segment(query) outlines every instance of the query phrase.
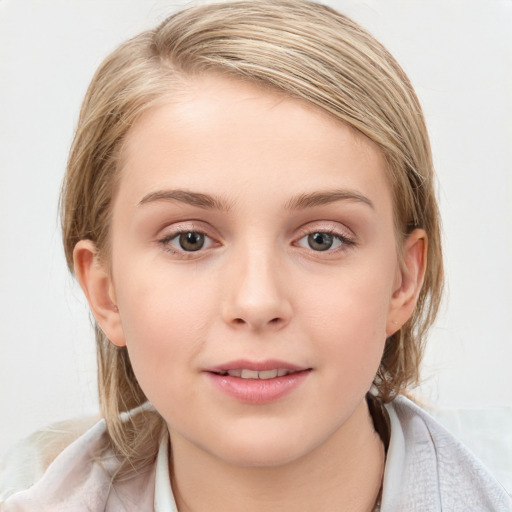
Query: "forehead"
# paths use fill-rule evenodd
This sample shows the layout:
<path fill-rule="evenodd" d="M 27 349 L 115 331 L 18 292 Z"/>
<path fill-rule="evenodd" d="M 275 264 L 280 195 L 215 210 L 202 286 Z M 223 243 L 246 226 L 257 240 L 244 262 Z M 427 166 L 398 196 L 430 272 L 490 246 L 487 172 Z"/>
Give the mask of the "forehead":
<path fill-rule="evenodd" d="M 237 191 L 247 191 L 247 183 L 252 181 L 254 194 L 261 193 L 261 187 L 296 194 L 319 188 L 354 188 L 361 187 L 390 196 L 385 160 L 377 146 L 362 134 L 311 104 L 252 84 L 213 75 L 204 75 L 190 80 L 186 90 L 179 93 L 175 98 L 150 109 L 137 121 L 128 134 L 122 151 L 120 191 L 133 194 L 163 187 L 200 188 L 206 191 L 224 192 L 236 201 Z"/>

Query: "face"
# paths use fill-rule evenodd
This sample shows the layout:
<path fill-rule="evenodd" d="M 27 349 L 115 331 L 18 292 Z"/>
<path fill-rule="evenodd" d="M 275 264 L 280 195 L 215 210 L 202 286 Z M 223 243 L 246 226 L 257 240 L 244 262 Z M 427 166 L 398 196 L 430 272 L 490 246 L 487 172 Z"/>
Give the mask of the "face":
<path fill-rule="evenodd" d="M 173 444 L 191 447 L 228 462 L 247 465 L 276 465 L 304 457 L 349 429 L 378 368 L 386 338 L 396 329 L 398 295 L 403 279 L 397 257 L 391 194 L 382 155 L 369 140 L 310 105 L 225 78 L 208 76 L 196 79 L 177 102 L 163 104 L 146 113 L 131 130 L 124 147 L 120 184 L 113 205 L 109 297 L 118 307 L 101 326 L 116 345 L 126 345 L 141 388 L 168 424 Z"/>

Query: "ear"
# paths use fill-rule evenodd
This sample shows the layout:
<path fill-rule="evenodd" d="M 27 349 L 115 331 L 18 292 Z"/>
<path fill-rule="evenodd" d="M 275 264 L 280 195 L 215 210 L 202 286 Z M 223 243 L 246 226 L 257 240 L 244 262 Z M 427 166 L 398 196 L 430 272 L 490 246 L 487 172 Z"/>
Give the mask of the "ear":
<path fill-rule="evenodd" d="M 425 274 L 427 259 L 428 238 L 426 232 L 422 229 L 415 229 L 407 238 L 404 243 L 403 252 L 403 261 L 398 270 L 394 285 L 394 289 L 389 310 L 386 329 L 386 336 L 389 337 L 400 329 L 411 317 L 415 309 L 422 286 Z"/>
<path fill-rule="evenodd" d="M 75 246 L 73 253 L 74 267 L 77 279 L 86 297 L 96 321 L 109 340 L 115 345 L 122 346 L 126 345 L 120 314 L 117 306 L 114 288 L 110 274 L 100 259 L 94 242 L 87 240 L 80 240 Z"/>

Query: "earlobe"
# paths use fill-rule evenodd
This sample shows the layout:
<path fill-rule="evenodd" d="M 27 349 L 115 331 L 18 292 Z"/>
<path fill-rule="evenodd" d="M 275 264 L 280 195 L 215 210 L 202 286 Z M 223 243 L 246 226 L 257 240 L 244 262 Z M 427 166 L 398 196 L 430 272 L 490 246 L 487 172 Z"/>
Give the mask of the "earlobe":
<path fill-rule="evenodd" d="M 422 229 L 415 229 L 407 238 L 404 243 L 403 252 L 403 262 L 399 270 L 398 275 L 397 283 L 392 295 L 386 330 L 386 336 L 389 337 L 397 331 L 411 318 L 417 303 L 424 279 L 427 261 L 427 256 L 428 238 L 426 232 Z"/>
<path fill-rule="evenodd" d="M 90 240 L 80 240 L 76 245 L 73 252 L 74 268 L 77 279 L 86 297 L 92 312 L 100 328 L 114 345 L 125 346 L 126 344 L 122 327 L 120 314 L 116 304 L 115 289 L 110 274 L 100 260 L 94 243 Z"/>

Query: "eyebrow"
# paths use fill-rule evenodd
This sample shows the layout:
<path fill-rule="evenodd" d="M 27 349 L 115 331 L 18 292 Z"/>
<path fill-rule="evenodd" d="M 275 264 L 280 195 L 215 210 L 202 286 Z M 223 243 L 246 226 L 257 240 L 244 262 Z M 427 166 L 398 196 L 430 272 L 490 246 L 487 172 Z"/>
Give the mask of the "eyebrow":
<path fill-rule="evenodd" d="M 206 209 L 216 209 L 222 211 L 229 211 L 232 205 L 226 200 L 221 197 L 214 196 L 207 194 L 177 189 L 179 190 L 163 190 L 152 192 L 144 196 L 139 203 L 140 206 L 150 203 L 161 201 L 176 201 Z M 339 201 L 354 201 L 363 203 L 374 209 L 374 206 L 371 200 L 365 196 L 357 192 L 349 190 L 328 190 L 301 194 L 286 203 L 285 208 L 289 210 L 300 210 L 329 204 Z"/>
<path fill-rule="evenodd" d="M 215 209 L 223 211 L 229 211 L 231 207 L 230 203 L 226 200 L 220 197 L 217 197 L 206 194 L 184 190 L 162 190 L 158 191 L 152 192 L 143 197 L 139 204 L 141 206 L 150 203 L 161 201 L 176 201 L 206 209 Z"/>
<path fill-rule="evenodd" d="M 374 210 L 374 204 L 369 198 L 355 191 L 347 190 L 329 190 L 327 191 L 321 191 L 310 193 L 305 193 L 291 199 L 286 205 L 286 209 L 297 210 L 330 204 L 339 201 L 351 201 L 360 202 L 367 205 Z"/>

